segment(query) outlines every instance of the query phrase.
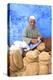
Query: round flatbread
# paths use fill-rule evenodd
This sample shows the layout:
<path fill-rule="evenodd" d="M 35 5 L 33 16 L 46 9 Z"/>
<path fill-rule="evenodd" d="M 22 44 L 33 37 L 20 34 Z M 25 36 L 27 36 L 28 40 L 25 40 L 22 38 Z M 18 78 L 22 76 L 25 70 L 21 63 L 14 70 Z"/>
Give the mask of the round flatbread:
<path fill-rule="evenodd" d="M 10 64 L 9 69 L 14 72 L 17 70 L 17 69 L 14 63 L 13 58 L 13 54 L 11 54 L 9 60 L 10 58 Z"/>
<path fill-rule="evenodd" d="M 39 60 L 40 65 L 41 64 L 46 64 L 44 65 L 50 64 L 50 60 L 44 60 L 46 61 Z"/>
<path fill-rule="evenodd" d="M 39 55 L 40 53 L 40 51 L 36 49 L 33 50 L 34 53 Z"/>
<path fill-rule="evenodd" d="M 43 60 L 47 61 L 45 60 L 50 60 L 50 56 L 48 52 L 42 51 L 44 52 L 41 52 L 40 56 L 39 54 L 39 60 L 45 61 Z"/>
<path fill-rule="evenodd" d="M 37 62 L 38 60 L 38 58 L 31 59 L 27 57 L 26 56 L 26 60 L 28 63 Z"/>
<path fill-rule="evenodd" d="M 38 57 L 38 53 L 35 51 L 30 51 L 26 53 L 26 57 L 31 58 L 29 59 L 34 59 Z"/>
<path fill-rule="evenodd" d="M 37 75 L 38 73 L 38 63 L 36 62 L 32 63 L 31 63 L 27 65 L 26 70 L 23 74 L 25 76 Z"/>
<path fill-rule="evenodd" d="M 41 51 L 45 49 L 45 44 L 44 43 L 40 43 L 37 47 L 38 48 L 36 49 Z"/>
<path fill-rule="evenodd" d="M 19 50 L 16 50 L 14 54 L 13 53 L 13 58 L 14 64 L 15 64 L 17 68 L 21 69 L 23 66 L 23 62 L 22 55 L 21 55 Z"/>
<path fill-rule="evenodd" d="M 23 61 L 24 66 L 26 66 L 30 63 L 27 62 L 25 57 L 24 56 Z"/>
<path fill-rule="evenodd" d="M 49 70 L 48 65 L 39 64 L 39 74 L 43 75 L 44 74 L 48 74 L 49 72 Z"/>

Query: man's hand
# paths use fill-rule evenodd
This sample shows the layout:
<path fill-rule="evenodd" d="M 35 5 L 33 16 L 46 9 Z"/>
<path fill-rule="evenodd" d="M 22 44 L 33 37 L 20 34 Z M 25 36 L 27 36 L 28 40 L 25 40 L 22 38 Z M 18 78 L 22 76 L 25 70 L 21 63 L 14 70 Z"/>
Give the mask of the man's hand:
<path fill-rule="evenodd" d="M 33 39 L 30 41 L 34 44 L 37 43 L 38 40 L 37 39 Z"/>
<path fill-rule="evenodd" d="M 41 40 L 42 37 L 40 35 L 38 38 L 38 41 Z"/>

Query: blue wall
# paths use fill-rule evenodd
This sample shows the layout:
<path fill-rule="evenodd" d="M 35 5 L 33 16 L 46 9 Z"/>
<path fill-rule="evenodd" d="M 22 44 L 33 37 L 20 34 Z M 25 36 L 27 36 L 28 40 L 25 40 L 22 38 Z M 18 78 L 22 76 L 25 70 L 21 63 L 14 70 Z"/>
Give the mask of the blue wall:
<path fill-rule="evenodd" d="M 22 34 L 24 29 L 28 23 L 27 20 L 28 22 L 28 17 L 31 15 L 35 16 L 37 24 L 36 22 L 36 24 L 38 27 L 42 35 L 42 36 L 46 38 L 46 37 L 50 37 L 51 35 L 51 6 L 49 6 L 43 5 L 45 6 L 41 5 L 37 5 L 23 4 L 9 4 L 8 7 L 8 12 L 9 16 L 8 14 L 9 20 L 9 25 L 8 23 L 9 27 L 9 33 L 8 38 L 9 36 L 10 45 L 13 44 L 14 41 L 17 40 L 22 40 L 23 38 L 23 34 Z"/>

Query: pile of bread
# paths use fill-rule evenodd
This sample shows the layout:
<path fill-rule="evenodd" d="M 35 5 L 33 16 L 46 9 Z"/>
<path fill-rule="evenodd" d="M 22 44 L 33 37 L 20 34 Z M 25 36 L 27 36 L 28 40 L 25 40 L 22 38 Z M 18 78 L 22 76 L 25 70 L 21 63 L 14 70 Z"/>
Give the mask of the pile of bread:
<path fill-rule="evenodd" d="M 16 49 L 16 45 L 14 48 L 11 48 L 9 54 L 10 54 L 9 58 L 10 62 L 9 68 L 10 72 L 10 76 L 14 74 L 17 76 L 20 75 L 18 76 L 22 75 L 20 76 L 26 76 L 37 75 L 41 74 L 39 75 L 43 74 L 47 74 L 51 73 L 51 50 L 50 52 L 46 52 L 45 49 L 45 44 L 43 43 L 41 43 L 36 49 L 28 51 L 26 54 L 26 55 L 23 59 L 21 49 L 17 48 Z"/>
<path fill-rule="evenodd" d="M 9 57 L 8 55 L 9 59 L 9 65 L 8 65 L 10 76 L 14 74 L 14 73 L 19 71 L 19 70 L 23 68 L 23 61 L 21 49 L 14 45 L 12 45 L 9 49 Z"/>

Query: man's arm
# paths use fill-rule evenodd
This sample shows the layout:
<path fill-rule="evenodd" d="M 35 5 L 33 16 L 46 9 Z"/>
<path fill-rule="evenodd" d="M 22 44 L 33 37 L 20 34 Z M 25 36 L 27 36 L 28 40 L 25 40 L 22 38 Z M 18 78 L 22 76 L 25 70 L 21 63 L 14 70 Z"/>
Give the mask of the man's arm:
<path fill-rule="evenodd" d="M 42 39 L 41 33 L 40 33 L 39 29 L 37 30 L 38 34 L 38 38 L 37 39 L 38 41 Z"/>

